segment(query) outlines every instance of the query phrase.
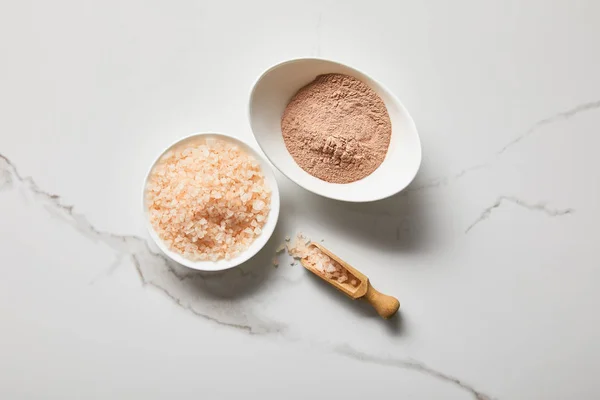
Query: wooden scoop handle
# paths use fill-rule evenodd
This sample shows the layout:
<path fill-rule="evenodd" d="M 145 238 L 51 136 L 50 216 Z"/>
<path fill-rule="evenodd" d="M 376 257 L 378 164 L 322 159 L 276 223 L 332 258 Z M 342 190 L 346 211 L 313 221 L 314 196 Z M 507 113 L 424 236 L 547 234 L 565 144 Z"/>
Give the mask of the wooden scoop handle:
<path fill-rule="evenodd" d="M 387 295 L 383 294 L 371 286 L 370 282 L 367 291 L 364 297 L 364 299 L 372 305 L 375 309 L 379 315 L 385 319 L 392 317 L 399 310 L 400 304 L 398 300 L 394 297 Z"/>

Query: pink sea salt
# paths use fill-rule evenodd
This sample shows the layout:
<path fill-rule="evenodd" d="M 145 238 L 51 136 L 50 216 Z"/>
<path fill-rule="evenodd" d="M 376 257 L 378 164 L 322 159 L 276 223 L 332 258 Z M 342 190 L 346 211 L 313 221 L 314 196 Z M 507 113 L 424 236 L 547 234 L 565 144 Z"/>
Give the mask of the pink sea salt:
<path fill-rule="evenodd" d="M 247 249 L 261 232 L 269 214 L 271 193 L 257 160 L 234 143 L 219 139 L 207 139 L 183 143 L 164 154 L 151 171 L 146 187 L 146 203 L 151 224 L 158 235 L 170 249 L 193 261 L 231 259 Z"/>

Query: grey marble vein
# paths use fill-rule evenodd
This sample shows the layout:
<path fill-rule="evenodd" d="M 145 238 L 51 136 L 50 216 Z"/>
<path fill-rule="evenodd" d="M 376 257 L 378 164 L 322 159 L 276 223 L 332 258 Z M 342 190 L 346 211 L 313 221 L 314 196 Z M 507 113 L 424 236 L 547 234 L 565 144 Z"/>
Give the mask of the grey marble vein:
<path fill-rule="evenodd" d="M 11 187 L 13 183 L 12 176 L 8 169 L 9 165 L 8 160 L 3 157 L 1 158 L 0 159 L 0 190 L 5 189 Z"/>
<path fill-rule="evenodd" d="M 161 291 L 179 306 L 202 318 L 216 323 L 222 325 L 247 331 L 250 334 L 255 334 L 256 332 L 251 325 L 226 322 L 220 319 L 215 318 L 207 314 L 201 313 L 180 298 L 176 296 L 162 286 L 152 281 L 146 280 L 142 268 L 142 266 L 136 255 L 130 255 L 143 286 L 149 285 Z"/>
<path fill-rule="evenodd" d="M 512 196 L 499 196 L 493 204 L 485 209 L 483 211 L 480 215 L 465 231 L 466 234 L 470 232 L 476 225 L 490 217 L 494 209 L 496 209 L 506 202 L 512 203 L 531 211 L 537 211 L 542 212 L 552 217 L 567 215 L 574 213 L 575 210 L 571 208 L 561 209 L 549 209 L 546 204 L 542 202 L 531 204 Z"/>
<path fill-rule="evenodd" d="M 403 193 L 404 196 L 415 192 L 419 192 L 424 190 L 436 188 L 447 185 L 461 178 L 467 174 L 473 171 L 480 170 L 488 167 L 488 164 L 479 164 L 464 169 L 453 175 L 435 178 L 423 184 L 412 186 L 406 189 Z"/>
<path fill-rule="evenodd" d="M 474 171 L 487 167 L 493 164 L 494 160 L 503 155 L 507 150 L 544 127 L 559 121 L 570 119 L 578 115 L 583 113 L 600 109 L 600 100 L 596 101 L 588 102 L 580 104 L 569 109 L 552 115 L 541 120 L 533 124 L 529 129 L 512 140 L 503 146 L 485 163 L 472 166 L 464 169 L 457 173 L 447 176 L 443 176 L 431 179 L 429 182 L 409 188 L 404 192 L 404 196 L 417 192 L 430 189 L 435 189 L 449 184 L 457 180 Z"/>
<path fill-rule="evenodd" d="M 222 281 L 224 286 L 234 287 L 241 284 L 240 280 L 256 278 L 252 273 L 239 268 L 221 273 L 206 274 L 188 269 L 168 260 L 165 256 L 152 250 L 145 239 L 132 235 L 120 235 L 99 230 L 83 215 L 76 213 L 73 206 L 63 204 L 59 195 L 43 191 L 32 178 L 22 176 L 14 164 L 6 157 L 0 154 L 0 176 L 9 175 L 8 182 L 15 181 L 21 183 L 52 215 L 64 221 L 93 242 L 101 242 L 117 253 L 117 258 L 128 258 L 132 260 L 144 286 L 151 286 L 161 291 L 176 304 L 195 315 L 222 325 L 240 329 L 252 334 L 279 333 L 285 328 L 283 324 L 258 318 L 240 302 L 218 297 L 223 294 L 222 288 L 211 285 L 211 281 Z"/>
<path fill-rule="evenodd" d="M 238 279 L 250 279 L 255 277 L 253 273 L 239 268 L 215 274 L 204 274 L 189 270 L 170 261 L 163 255 L 152 250 L 145 239 L 132 235 L 121 235 L 99 230 L 83 215 L 74 212 L 74 206 L 63 204 L 60 196 L 42 190 L 31 177 L 23 177 L 12 162 L 0 153 L 0 176 L 7 176 L 3 182 L 18 182 L 35 197 L 37 201 L 55 216 L 66 222 L 91 241 L 102 243 L 115 251 L 119 260 L 126 256 L 130 259 L 143 287 L 150 286 L 161 292 L 178 306 L 203 319 L 253 335 L 258 334 L 277 333 L 290 342 L 299 340 L 279 322 L 261 320 L 244 308 L 224 298 L 213 298 L 209 296 L 199 296 L 203 292 L 198 289 L 204 287 L 212 281 L 225 281 L 226 286 L 232 286 L 228 276 Z M 460 380 L 429 367 L 418 361 L 379 357 L 358 351 L 350 347 L 332 347 L 328 344 L 325 349 L 339 355 L 363 362 L 398 368 L 409 369 L 458 386 L 472 394 L 479 400 L 491 400 L 491 398 Z"/>
<path fill-rule="evenodd" d="M 453 384 L 458 386 L 462 389 L 472 394 L 476 400 L 492 400 L 493 398 L 470 385 L 459 379 L 436 370 L 416 360 L 380 357 L 367 354 L 359 351 L 348 346 L 335 347 L 334 353 L 363 362 L 384 366 L 407 369 L 422 373 L 445 382 Z"/>
<path fill-rule="evenodd" d="M 531 126 L 528 130 L 511 141 L 501 148 L 496 155 L 500 155 L 510 148 L 537 131 L 542 127 L 562 120 L 567 120 L 581 113 L 598 109 L 600 108 L 600 100 L 597 101 L 580 104 L 568 110 L 553 115 L 537 122 Z"/>
<path fill-rule="evenodd" d="M 115 259 L 107 269 L 97 276 L 90 281 L 90 285 L 94 285 L 96 282 L 105 277 L 111 276 L 121 265 L 125 256 L 121 253 L 117 253 L 115 257 Z"/>

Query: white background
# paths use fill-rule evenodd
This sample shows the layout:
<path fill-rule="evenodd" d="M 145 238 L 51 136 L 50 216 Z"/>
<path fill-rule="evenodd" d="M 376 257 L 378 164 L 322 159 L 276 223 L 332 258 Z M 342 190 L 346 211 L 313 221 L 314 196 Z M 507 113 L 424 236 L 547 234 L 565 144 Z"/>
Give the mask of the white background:
<path fill-rule="evenodd" d="M 599 397 L 600 344 L 598 225 L 600 214 L 599 162 L 600 92 L 600 1 L 534 0 L 319 1 L 58 1 L 4 1 L 0 2 L 0 394 L 3 399 L 100 399 L 369 398 L 396 399 L 591 399 Z M 313 55 L 337 60 L 367 72 L 390 88 L 411 112 L 423 142 L 423 166 L 414 184 L 401 195 L 376 204 L 352 205 L 323 199 L 304 191 L 278 174 L 283 203 L 278 229 L 266 249 L 240 269 L 223 274 L 201 275 L 170 267 L 148 250 L 141 211 L 141 184 L 147 168 L 164 146 L 192 132 L 214 130 L 253 140 L 246 115 L 249 92 L 256 77 L 269 66 L 285 59 Z M 368 275 L 377 289 L 400 297 L 402 315 L 386 323 L 364 304 L 348 300 L 284 257 L 278 270 L 270 265 L 272 254 L 285 235 L 301 230 L 320 241 Z"/>

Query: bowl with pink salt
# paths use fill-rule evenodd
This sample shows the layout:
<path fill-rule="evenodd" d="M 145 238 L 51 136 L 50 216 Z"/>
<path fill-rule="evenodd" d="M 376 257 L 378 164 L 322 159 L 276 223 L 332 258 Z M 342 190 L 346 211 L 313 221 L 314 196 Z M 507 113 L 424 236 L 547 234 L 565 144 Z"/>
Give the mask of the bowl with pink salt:
<path fill-rule="evenodd" d="M 337 62 L 314 58 L 302 58 L 283 62 L 268 69 L 258 78 L 251 91 L 249 102 L 249 119 L 254 136 L 267 157 L 282 173 L 302 187 L 324 197 L 351 202 L 368 202 L 387 198 L 405 189 L 415 177 L 421 162 L 421 146 L 418 133 L 410 114 L 395 95 L 382 84 L 359 70 Z"/>
<path fill-rule="evenodd" d="M 267 161 L 249 145 L 233 136 L 217 133 L 198 133 L 180 140 L 168 147 L 151 166 L 144 183 L 143 204 L 147 227 L 150 235 L 161 251 L 177 263 L 194 269 L 206 271 L 218 271 L 234 267 L 250 259 L 265 245 L 275 229 L 279 213 L 280 203 L 278 187 L 273 171 Z"/>

